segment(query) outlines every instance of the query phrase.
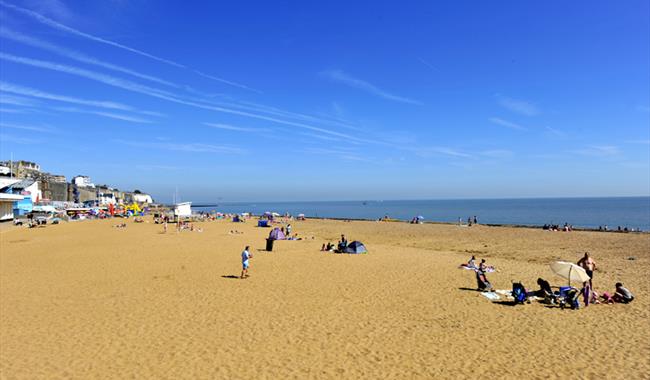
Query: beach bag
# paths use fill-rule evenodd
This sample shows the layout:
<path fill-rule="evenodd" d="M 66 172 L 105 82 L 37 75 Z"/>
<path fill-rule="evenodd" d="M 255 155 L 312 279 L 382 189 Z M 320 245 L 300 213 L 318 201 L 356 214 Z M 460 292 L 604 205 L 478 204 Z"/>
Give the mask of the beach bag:
<path fill-rule="evenodd" d="M 515 303 L 522 303 L 522 304 L 527 300 L 527 296 L 526 291 L 522 283 L 520 282 L 515 282 L 517 283 L 513 283 L 512 294 L 515 300 Z"/>

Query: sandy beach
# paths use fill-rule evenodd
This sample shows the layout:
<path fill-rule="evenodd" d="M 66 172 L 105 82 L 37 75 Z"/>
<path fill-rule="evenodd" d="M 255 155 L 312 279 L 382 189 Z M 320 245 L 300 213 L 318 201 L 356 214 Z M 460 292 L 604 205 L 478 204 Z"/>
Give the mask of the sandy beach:
<path fill-rule="evenodd" d="M 0 232 L 0 377 L 4 379 L 96 379 L 121 378 L 192 379 L 223 378 L 537 378 L 634 379 L 649 378 L 650 369 L 650 235 L 585 232 L 550 232 L 537 229 L 474 226 L 470 228 L 447 225 L 309 220 L 292 222 L 293 230 L 307 240 L 276 242 L 274 253 L 262 251 L 269 229 L 254 227 L 254 221 L 236 224 L 228 221 L 196 223 L 204 232 L 162 233 L 162 227 L 149 222 L 138 224 L 128 221 L 125 229 L 111 228 L 121 220 L 74 222 L 34 229 L 6 228 Z M 555 260 L 577 261 L 586 250 L 592 254 L 598 265 L 594 280 L 596 290 L 611 292 L 620 280 L 637 296 L 633 304 L 594 305 L 578 310 L 562 310 L 535 302 L 516 306 L 491 302 L 476 291 L 475 273 L 456 268 L 473 254 L 499 269 L 488 277 L 496 289 L 511 289 L 511 281 L 522 281 L 526 287 L 536 289 L 535 280 L 541 276 L 557 286 L 567 282 L 550 271 L 548 264 Z M 365 255 L 340 255 L 318 251 L 324 242 L 335 242 L 342 232 L 351 240 L 364 241 L 370 253 Z M 240 281 L 241 250 L 251 244 L 251 277 Z M 228 234 L 235 229 L 243 234 Z"/>

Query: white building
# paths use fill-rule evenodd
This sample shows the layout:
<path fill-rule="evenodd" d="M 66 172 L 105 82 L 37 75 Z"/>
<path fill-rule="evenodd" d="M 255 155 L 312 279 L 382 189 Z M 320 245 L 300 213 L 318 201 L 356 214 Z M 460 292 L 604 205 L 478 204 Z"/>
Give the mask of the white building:
<path fill-rule="evenodd" d="M 79 187 L 86 187 L 95 188 L 95 184 L 93 183 L 92 182 L 89 176 L 85 176 L 79 175 L 72 178 L 72 182 L 73 184 L 78 186 Z"/>
<path fill-rule="evenodd" d="M 134 195 L 133 193 L 133 200 L 138 203 L 143 204 L 149 204 L 153 203 L 153 200 L 151 196 L 147 194 L 140 193 L 140 194 L 135 193 Z"/>
<path fill-rule="evenodd" d="M 191 215 L 191 202 L 183 202 L 175 205 L 174 214 L 174 215 L 180 218 L 183 217 L 190 217 Z"/>
<path fill-rule="evenodd" d="M 115 205 L 116 203 L 117 205 L 117 199 L 113 193 L 99 193 L 97 199 L 98 203 L 103 206 L 111 204 Z"/>
<path fill-rule="evenodd" d="M 28 192 L 32 202 L 35 203 L 42 199 L 42 193 L 40 189 L 39 182 L 34 180 L 17 178 L 12 178 L 0 177 L 0 189 L 4 188 L 8 186 L 14 186 L 21 191 Z"/>

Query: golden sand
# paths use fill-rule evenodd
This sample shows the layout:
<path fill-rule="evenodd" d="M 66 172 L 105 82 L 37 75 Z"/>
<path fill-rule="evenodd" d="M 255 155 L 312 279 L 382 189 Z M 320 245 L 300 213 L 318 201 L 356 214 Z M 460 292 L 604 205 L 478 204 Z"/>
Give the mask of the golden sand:
<path fill-rule="evenodd" d="M 246 378 L 552 378 L 627 379 L 647 378 L 650 371 L 650 235 L 585 232 L 548 232 L 533 229 L 366 222 L 318 221 L 292 222 L 295 231 L 309 240 L 276 242 L 274 253 L 261 252 L 268 229 L 254 227 L 252 222 L 235 224 L 227 221 L 198 223 L 203 232 L 162 233 L 162 227 L 151 223 L 135 224 L 129 220 L 127 229 L 111 228 L 116 220 L 69 223 L 35 229 L 11 228 L 0 233 L 0 377 L 4 379 L 105 379 L 144 378 L 167 379 Z M 514 307 L 491 302 L 477 292 L 474 273 L 456 268 L 473 253 L 499 269 L 488 277 L 497 289 L 510 289 L 513 279 L 533 288 L 539 276 L 561 286 L 565 281 L 551 273 L 547 263 L 559 259 L 576 262 L 588 250 L 601 268 L 595 274 L 595 289 L 613 291 L 615 281 L 622 281 L 638 298 L 629 305 L 593 305 L 576 311 L 555 309 L 535 302 Z M 325 241 L 335 242 L 341 233 L 367 244 L 369 255 L 338 255 L 318 251 Z M 236 279 L 241 269 L 240 253 L 245 245 L 252 245 L 251 278 L 244 280 Z M 231 228 L 244 234 L 229 235 Z"/>

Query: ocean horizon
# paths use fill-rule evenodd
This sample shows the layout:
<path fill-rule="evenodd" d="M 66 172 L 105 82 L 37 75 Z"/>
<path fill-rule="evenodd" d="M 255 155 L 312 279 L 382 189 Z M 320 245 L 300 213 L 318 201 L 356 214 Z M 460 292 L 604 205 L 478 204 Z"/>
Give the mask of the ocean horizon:
<path fill-rule="evenodd" d="M 650 196 L 634 196 L 632 197 L 587 197 L 464 199 L 355 201 L 289 201 L 267 202 L 219 202 L 207 207 L 192 207 L 196 211 L 217 211 L 227 213 L 235 213 L 250 212 L 254 214 L 260 214 L 268 211 L 283 214 L 288 213 L 293 215 L 304 214 L 308 217 L 375 220 L 386 216 L 390 218 L 407 221 L 422 215 L 427 222 L 457 223 L 460 218 L 464 223 L 469 218 L 477 217 L 479 223 L 490 224 L 537 226 L 548 224 L 562 225 L 567 223 L 575 227 L 590 228 L 607 227 L 611 230 L 619 227 L 646 231 L 650 230 Z M 199 205 L 209 202 L 194 202 Z"/>

